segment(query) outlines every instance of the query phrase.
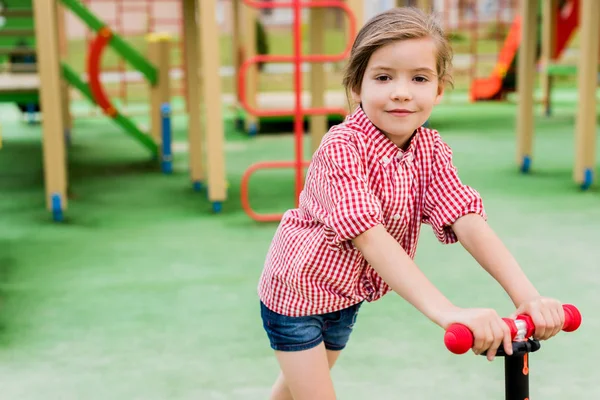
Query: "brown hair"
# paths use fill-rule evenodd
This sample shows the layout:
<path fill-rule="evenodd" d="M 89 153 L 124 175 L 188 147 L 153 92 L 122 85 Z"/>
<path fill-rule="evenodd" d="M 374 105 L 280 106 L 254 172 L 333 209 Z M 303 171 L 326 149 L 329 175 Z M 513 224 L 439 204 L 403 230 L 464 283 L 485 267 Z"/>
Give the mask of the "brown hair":
<path fill-rule="evenodd" d="M 415 39 L 429 37 L 434 40 L 437 48 L 437 73 L 440 85 L 452 84 L 452 78 L 450 74 L 452 55 L 452 49 L 441 27 L 432 15 L 426 14 L 418 8 L 407 7 L 389 9 L 375 16 L 368 21 L 358 33 L 351 50 L 350 56 L 346 65 L 343 78 L 343 84 L 349 96 L 352 91 L 359 93 L 365 71 L 371 56 L 377 49 L 398 40 Z"/>

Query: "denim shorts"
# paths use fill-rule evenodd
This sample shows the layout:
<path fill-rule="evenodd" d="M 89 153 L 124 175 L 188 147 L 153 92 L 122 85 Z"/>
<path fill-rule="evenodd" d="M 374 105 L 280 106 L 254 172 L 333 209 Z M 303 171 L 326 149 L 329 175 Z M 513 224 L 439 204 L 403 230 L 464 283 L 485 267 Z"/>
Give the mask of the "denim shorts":
<path fill-rule="evenodd" d="M 279 351 L 298 351 L 305 350 L 315 347 L 323 341 L 326 349 L 339 351 L 345 348 L 355 323 L 362 302 L 341 310 L 325 314 L 295 317 L 291 317 L 279 314 L 267 308 L 264 304 L 260 302 L 263 325 L 273 349 Z"/>

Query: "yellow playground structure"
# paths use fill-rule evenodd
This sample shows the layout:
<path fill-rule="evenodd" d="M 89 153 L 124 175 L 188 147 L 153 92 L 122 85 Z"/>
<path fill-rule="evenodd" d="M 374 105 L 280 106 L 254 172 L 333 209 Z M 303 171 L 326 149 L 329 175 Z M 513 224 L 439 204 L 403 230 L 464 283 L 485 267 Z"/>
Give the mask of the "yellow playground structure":
<path fill-rule="evenodd" d="M 0 57 L 9 55 L 15 59 L 0 76 L 0 102 L 16 103 L 25 111 L 43 111 L 42 125 L 43 159 L 46 203 L 55 220 L 62 220 L 68 206 L 67 141 L 74 127 L 70 92 L 75 90 L 148 151 L 166 174 L 172 170 L 172 118 L 173 67 L 170 55 L 173 39 L 158 29 L 147 35 L 147 53 L 142 53 L 91 10 L 91 0 L 3 0 L 0 15 L 7 23 L 0 27 Z M 348 106 L 344 91 L 328 92 L 323 62 L 332 62 L 332 57 L 316 61 L 324 53 L 325 19 L 323 12 L 327 5 L 345 9 L 346 17 L 346 38 L 348 42 L 364 22 L 366 7 L 374 4 L 367 0 L 324 1 L 312 0 L 309 12 L 303 15 L 302 10 L 307 1 L 295 0 L 273 2 L 253 0 L 228 0 L 232 42 L 231 49 L 234 91 L 232 103 L 239 117 L 237 121 L 250 134 L 258 133 L 263 117 L 308 118 L 312 150 L 316 148 L 327 129 L 328 117 L 342 117 Z M 592 185 L 596 159 L 596 86 L 598 69 L 600 0 L 515 0 L 519 4 L 518 29 L 512 30 L 505 44 L 512 46 L 511 61 L 518 50 L 517 80 L 518 104 L 515 109 L 517 121 L 517 163 L 523 172 L 530 171 L 533 155 L 535 66 L 538 60 L 544 89 L 548 99 L 556 36 L 557 16 L 561 7 L 571 7 L 577 18 L 572 20 L 580 31 L 580 54 L 576 70 L 578 82 L 578 109 L 576 119 L 574 181 L 584 189 Z M 219 212 L 227 196 L 224 149 L 224 121 L 219 39 L 218 0 L 170 0 L 174 6 L 180 7 L 182 70 L 191 186 L 196 190 L 205 187 L 214 212 Z M 296 90 L 285 93 L 259 93 L 259 62 L 290 62 L 291 56 L 257 55 L 255 25 L 260 8 L 295 7 L 295 15 L 310 19 L 309 54 L 298 54 L 294 62 L 295 74 L 300 76 L 301 57 L 311 57 L 309 93 L 302 92 L 301 77 L 293 84 Z M 108 96 L 101 80 L 102 55 L 110 47 L 144 80 L 150 92 L 149 127 L 146 132 Z M 86 49 L 86 70 L 83 76 L 75 72 L 62 58 L 61 43 L 65 42 L 65 13 L 86 26 L 93 34 Z M 302 158 L 302 128 L 295 131 L 295 162 L 284 161 L 260 168 L 296 167 L 296 192 L 302 187 L 302 170 L 308 162 Z M 443 5 L 444 11 L 461 2 L 451 0 L 389 0 L 392 6 L 415 5 L 427 11 Z M 541 55 L 537 61 L 537 20 L 541 10 L 542 36 Z M 33 37 L 34 45 L 14 46 L 14 38 Z M 30 25 L 10 25 L 11 20 L 29 19 Z M 243 176 L 240 192 L 244 193 L 245 183 L 254 166 Z M 0 125 L 0 149 L 7 152 L 6 137 L 3 143 Z M 499 60 L 495 71 L 507 68 Z M 6 46 L 5 38 L 13 40 L 13 46 Z M 302 22 L 296 22 L 298 33 L 302 30 Z"/>
<path fill-rule="evenodd" d="M 5 2 L 0 14 L 5 20 L 30 18 L 30 28 L 10 28 L 10 23 L 0 30 L 0 37 L 34 37 L 34 47 L 18 49 L 5 47 L 0 50 L 4 55 L 35 56 L 35 63 L 16 63 L 0 75 L 0 101 L 38 107 L 43 112 L 42 124 L 43 136 L 43 159 L 46 203 L 55 220 L 61 221 L 68 206 L 67 195 L 68 180 L 66 164 L 66 140 L 72 127 L 68 90 L 69 86 L 80 92 L 134 139 L 141 143 L 167 174 L 172 169 L 169 49 L 170 41 L 169 36 L 158 34 L 149 35 L 148 58 L 142 55 L 95 15 L 78 0 L 15 0 Z M 184 18 L 184 49 L 186 57 L 186 97 L 188 110 L 198 110 L 189 113 L 188 132 L 191 181 L 195 189 L 206 186 L 208 197 L 215 211 L 220 211 L 222 202 L 226 200 L 226 189 L 223 142 L 223 121 L 220 101 L 201 101 L 201 99 L 219 99 L 221 92 L 218 68 L 219 49 L 212 33 L 218 30 L 215 19 L 217 0 L 182 0 L 180 4 Z M 150 132 L 145 132 L 116 108 L 106 94 L 99 77 L 103 51 L 110 46 L 143 76 L 150 88 L 151 98 Z M 87 54 L 87 75 L 84 80 L 60 59 L 59 40 L 64 33 L 64 11 L 71 12 L 95 33 Z"/>

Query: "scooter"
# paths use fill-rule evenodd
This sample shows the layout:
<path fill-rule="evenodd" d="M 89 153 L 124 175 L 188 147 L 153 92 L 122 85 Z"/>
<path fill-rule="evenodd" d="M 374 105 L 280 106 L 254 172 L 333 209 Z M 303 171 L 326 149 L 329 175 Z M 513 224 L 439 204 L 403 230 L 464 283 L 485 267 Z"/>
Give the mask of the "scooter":
<path fill-rule="evenodd" d="M 540 342 L 532 338 L 535 328 L 531 318 L 527 315 L 519 315 L 515 319 L 503 318 L 510 329 L 513 342 L 513 354 L 510 356 L 506 354 L 502 346 L 498 350 L 496 355 L 505 358 L 505 400 L 529 400 L 529 354 L 541 349 Z M 448 350 L 456 354 L 463 354 L 473 347 L 474 340 L 472 332 L 463 324 L 452 324 L 445 332 L 444 341 Z M 579 328 L 582 318 L 578 309 L 574 305 L 566 304 L 563 308 L 565 316 L 565 320 L 562 330 L 566 332 L 572 332 Z"/>

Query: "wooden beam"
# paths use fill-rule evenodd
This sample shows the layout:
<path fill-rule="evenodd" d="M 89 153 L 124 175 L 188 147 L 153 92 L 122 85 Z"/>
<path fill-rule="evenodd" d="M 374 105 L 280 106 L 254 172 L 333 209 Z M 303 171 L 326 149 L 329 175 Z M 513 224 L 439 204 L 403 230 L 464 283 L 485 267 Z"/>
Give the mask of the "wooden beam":
<path fill-rule="evenodd" d="M 3 29 L 0 29 L 0 37 L 32 37 L 34 36 L 36 31 L 35 29 L 21 28 L 7 28 Z"/>
<path fill-rule="evenodd" d="M 151 107 L 151 135 L 155 143 L 160 145 L 162 142 L 162 117 L 161 108 L 163 104 L 170 103 L 170 38 L 168 34 L 156 34 L 148 35 L 148 51 L 149 59 L 157 69 L 158 77 L 156 84 L 150 87 Z"/>
<path fill-rule="evenodd" d="M 4 10 L 0 10 L 0 16 L 2 16 L 7 18 L 14 17 L 12 18 L 29 17 L 33 17 L 33 10 L 29 9 L 2 9 Z"/>
<path fill-rule="evenodd" d="M 353 36 L 350 35 L 349 28 L 348 17 L 344 15 L 345 36 L 345 40 L 352 42 L 355 40 L 357 34 L 363 26 L 365 22 L 365 4 L 363 0 L 346 0 L 349 8 L 351 9 L 356 21 L 356 31 Z M 353 102 L 351 98 L 348 98 L 347 100 L 350 107 L 349 112 L 351 113 L 357 105 Z"/>
<path fill-rule="evenodd" d="M 258 10 L 248 6 L 244 3 L 241 8 L 242 12 L 243 40 L 243 52 L 244 60 L 257 55 L 256 40 L 256 24 L 258 17 Z M 259 87 L 259 73 L 257 64 L 252 64 L 246 71 L 246 97 L 248 105 L 254 108 L 256 107 L 256 100 Z M 252 134 L 259 129 L 257 117 L 248 113 L 247 112 L 245 122 L 245 129 Z"/>
<path fill-rule="evenodd" d="M 71 96 L 69 83 L 63 78 L 61 80 L 61 92 L 63 104 L 63 123 L 68 142 L 70 142 L 72 138 L 73 117 L 72 116 L 70 107 L 71 103 Z M 59 55 L 61 59 L 66 59 L 68 56 L 68 40 L 66 30 L 66 16 L 67 10 L 62 3 L 58 5 L 57 12 L 58 33 Z"/>
<path fill-rule="evenodd" d="M 357 33 L 362 27 L 364 23 L 365 15 L 365 5 L 364 0 L 346 0 L 349 7 L 352 11 L 355 17 L 356 21 L 356 25 Z M 349 25 L 347 22 L 347 16 L 345 20 L 346 22 L 345 24 L 346 28 L 346 32 L 348 35 L 348 29 Z M 354 40 L 353 36 L 350 40 Z"/>
<path fill-rule="evenodd" d="M 67 198 L 66 194 L 67 180 L 63 118 L 63 103 L 61 99 L 61 73 L 58 56 L 59 52 L 57 20 L 57 0 L 37 0 L 33 2 L 36 23 L 35 28 L 38 55 L 40 86 L 40 99 L 41 107 L 44 111 L 44 117 L 42 121 L 43 135 L 43 153 L 47 208 L 53 211 L 53 199 L 59 199 L 61 211 L 67 209 Z"/>
<path fill-rule="evenodd" d="M 592 183 L 596 159 L 596 137 L 597 133 L 596 90 L 598 67 L 599 45 L 600 2 L 596 0 L 582 0 L 580 7 L 580 52 L 578 74 L 578 91 L 579 97 L 577 111 L 575 143 L 576 153 L 574 176 L 576 182 L 586 188 Z"/>
<path fill-rule="evenodd" d="M 232 39 L 232 62 L 234 70 L 233 77 L 234 92 L 237 92 L 237 84 L 239 80 L 239 68 L 243 60 L 244 44 L 242 37 L 243 31 L 242 26 L 242 5 L 241 0 L 231 0 L 231 9 L 232 33 L 231 31 Z M 239 107 L 240 105 L 236 103 L 236 107 Z"/>
<path fill-rule="evenodd" d="M 417 0 L 417 7 L 424 11 L 424 12 L 428 13 L 432 12 L 433 5 L 433 1 L 431 0 Z"/>
<path fill-rule="evenodd" d="M 0 55 L 35 55 L 36 53 L 36 49 L 34 48 L 27 48 L 9 47 L 3 46 L 5 47 L 0 47 Z"/>
<path fill-rule="evenodd" d="M 542 89 L 542 102 L 543 100 L 546 115 L 550 115 L 551 93 L 551 75 L 548 73 L 547 68 L 554 58 L 554 52 L 556 37 L 556 19 L 558 8 L 558 0 L 543 0 L 542 7 L 542 38 L 540 64 L 541 68 L 540 81 Z"/>
<path fill-rule="evenodd" d="M 6 67 L 10 73 L 34 73 L 38 71 L 38 64 L 28 63 L 7 63 Z"/>
<path fill-rule="evenodd" d="M 208 100 L 204 102 L 204 125 L 206 132 L 206 149 L 208 169 L 208 197 L 215 207 L 220 208 L 220 203 L 226 199 L 225 162 L 224 157 L 224 128 L 221 98 L 222 94 L 221 87 L 221 81 L 219 73 L 219 28 L 215 17 L 217 0 L 203 0 L 199 19 L 199 40 L 200 68 L 202 72 L 201 97 Z"/>
<path fill-rule="evenodd" d="M 517 161 L 524 172 L 529 170 L 532 155 L 534 126 L 533 119 L 533 95 L 535 74 L 536 42 L 536 17 L 538 5 L 536 1 L 521 0 L 520 5 L 520 13 L 522 18 L 521 27 L 521 32 L 522 38 L 519 53 L 517 76 L 518 106 L 517 115 Z"/>
<path fill-rule="evenodd" d="M 188 132 L 189 154 L 189 163 L 192 185 L 196 190 L 200 189 L 205 179 L 205 175 L 203 155 L 203 142 L 201 124 L 201 111 L 200 90 L 199 67 L 199 50 L 200 52 L 198 37 L 199 28 L 196 22 L 196 17 L 198 14 L 199 4 L 199 0 L 183 0 L 183 8 L 184 50 L 186 69 L 186 95 L 188 103 Z"/>

